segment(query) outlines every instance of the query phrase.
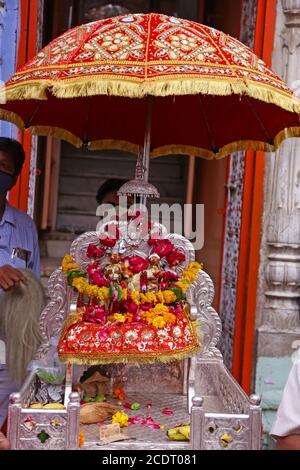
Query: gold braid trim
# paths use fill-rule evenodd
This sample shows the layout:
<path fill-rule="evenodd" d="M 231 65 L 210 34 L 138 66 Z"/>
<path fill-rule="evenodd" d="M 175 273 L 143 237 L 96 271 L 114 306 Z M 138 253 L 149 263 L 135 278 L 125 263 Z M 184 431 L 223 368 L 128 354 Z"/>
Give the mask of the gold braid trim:
<path fill-rule="evenodd" d="M 100 95 L 122 96 L 132 98 L 142 98 L 148 95 L 159 96 L 204 94 L 225 96 L 235 94 L 246 95 L 268 103 L 274 104 L 288 111 L 300 113 L 300 100 L 294 96 L 271 85 L 258 83 L 248 79 L 214 77 L 200 77 L 192 74 L 188 76 L 171 75 L 164 77 L 145 78 L 117 76 L 90 75 L 61 80 L 29 80 L 19 84 L 9 85 L 0 92 L 0 103 L 15 100 L 35 99 L 42 100 L 47 99 L 46 90 L 51 87 L 53 95 L 59 98 L 69 98 Z"/>

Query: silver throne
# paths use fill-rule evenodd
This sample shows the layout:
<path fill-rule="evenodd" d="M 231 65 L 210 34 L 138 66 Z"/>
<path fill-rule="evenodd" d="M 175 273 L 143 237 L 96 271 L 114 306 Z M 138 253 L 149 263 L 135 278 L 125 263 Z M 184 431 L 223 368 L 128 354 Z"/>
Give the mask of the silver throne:
<path fill-rule="evenodd" d="M 117 383 L 124 385 L 129 400 L 141 403 L 146 410 L 146 403 L 152 403 L 152 407 L 146 411 L 165 427 L 162 429 L 150 429 L 145 426 L 129 425 L 128 430 L 128 440 L 99 447 L 99 425 L 84 425 L 85 442 L 84 449 L 189 449 L 200 450 L 204 449 L 235 450 L 260 449 L 261 441 L 261 417 L 260 398 L 254 395 L 248 397 L 223 364 L 222 356 L 217 347 L 221 334 L 221 323 L 218 315 L 211 305 L 214 297 L 214 288 L 211 279 L 204 271 L 200 271 L 197 278 L 186 293 L 191 309 L 192 320 L 199 320 L 202 345 L 201 352 L 189 359 L 168 364 L 140 365 L 132 363 L 123 366 L 109 365 L 112 372 L 112 384 Z M 19 392 L 11 394 L 9 409 L 8 436 L 13 449 L 78 449 L 80 398 L 78 392 L 72 392 L 72 386 L 82 372 L 82 366 L 73 366 L 69 364 L 66 368 L 66 378 L 64 386 L 64 399 L 65 409 L 58 410 L 48 409 L 32 409 L 28 407 L 36 388 L 36 371 L 32 371 Z M 44 342 L 37 353 L 37 359 L 45 363 L 50 346 L 51 339 L 60 336 L 63 323 L 69 313 L 75 310 L 77 305 L 77 296 L 67 283 L 61 268 L 53 272 L 50 278 L 48 287 L 49 303 L 42 313 L 40 323 Z M 99 232 L 88 232 L 78 237 L 71 246 L 70 254 L 80 266 L 85 267 L 89 261 L 86 255 L 86 249 L 90 243 L 96 244 L 99 239 Z M 142 252 L 148 255 L 149 249 L 147 242 L 128 237 L 125 222 L 120 222 L 119 228 L 121 235 L 118 248 L 125 253 L 135 254 Z M 194 246 L 185 238 L 176 234 L 169 234 L 163 226 L 156 224 L 163 238 L 171 240 L 174 245 L 184 250 L 186 257 L 186 262 L 177 269 L 180 271 L 195 259 Z M 191 422 L 191 435 L 190 442 L 170 441 L 165 434 L 167 429 L 187 422 Z M 162 415 L 162 409 L 167 407 L 175 412 L 171 415 Z"/>

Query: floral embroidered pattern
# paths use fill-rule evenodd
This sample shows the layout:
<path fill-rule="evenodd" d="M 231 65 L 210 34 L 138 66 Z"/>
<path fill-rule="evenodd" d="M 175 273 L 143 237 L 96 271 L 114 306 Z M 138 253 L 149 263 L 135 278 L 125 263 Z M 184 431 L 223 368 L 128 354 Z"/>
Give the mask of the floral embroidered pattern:
<path fill-rule="evenodd" d="M 230 77 L 237 80 L 246 79 L 250 82 L 260 83 L 291 95 L 285 83 L 277 76 L 247 47 L 237 40 L 213 28 L 188 21 L 156 14 L 137 14 L 121 17 L 116 17 L 79 26 L 61 35 L 42 50 L 7 82 L 7 88 L 15 84 L 29 86 L 30 81 L 46 81 L 45 88 L 67 79 L 102 75 L 113 80 L 122 76 L 133 82 L 147 80 L 147 78 L 162 80 L 174 75 L 181 79 L 185 77 L 201 78 L 205 79 L 212 75 L 216 78 Z"/>

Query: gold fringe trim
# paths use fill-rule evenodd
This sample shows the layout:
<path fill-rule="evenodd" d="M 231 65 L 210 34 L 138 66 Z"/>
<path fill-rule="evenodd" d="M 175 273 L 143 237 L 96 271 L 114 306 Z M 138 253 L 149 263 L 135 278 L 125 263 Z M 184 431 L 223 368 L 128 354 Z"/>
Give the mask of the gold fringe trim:
<path fill-rule="evenodd" d="M 174 144 L 172 145 L 168 145 L 159 147 L 153 150 L 150 155 L 152 159 L 164 156 L 181 155 L 185 155 L 198 157 L 203 158 L 209 160 L 215 158 L 215 154 L 211 151 L 202 148 L 186 145 L 178 145 Z"/>
<path fill-rule="evenodd" d="M 53 80 L 48 81 L 44 80 L 27 80 L 22 83 L 4 86 L 0 89 L 0 103 L 4 104 L 5 103 L 14 100 L 28 100 L 32 99 L 41 100 L 47 100 L 47 90 L 53 86 Z"/>
<path fill-rule="evenodd" d="M 257 83 L 249 79 L 221 77 L 205 77 L 199 78 L 199 75 L 189 75 L 188 79 L 184 76 L 172 75 L 163 78 L 159 77 L 143 79 L 145 78 L 114 76 L 95 76 L 91 75 L 84 77 L 49 81 L 41 80 L 27 81 L 23 83 L 11 85 L 2 90 L 0 97 L 3 96 L 4 101 L 32 99 L 47 99 L 46 90 L 51 88 L 52 94 L 58 98 L 69 98 L 100 95 L 122 96 L 132 98 L 142 98 L 148 95 L 159 96 L 189 95 L 200 94 L 226 96 L 233 94 L 249 96 L 265 102 L 274 104 L 288 111 L 300 113 L 300 99 L 270 85 Z"/>
<path fill-rule="evenodd" d="M 105 150 L 109 149 L 126 151 L 131 153 L 138 154 L 141 149 L 139 145 L 135 144 L 125 141 L 109 139 L 102 139 L 104 140 L 99 140 L 93 141 L 89 143 L 88 148 L 91 150 Z"/>
<path fill-rule="evenodd" d="M 16 125 L 19 129 L 23 129 L 24 127 L 24 122 L 21 117 L 17 114 L 11 111 L 8 111 L 0 108 L 0 120 L 4 120 Z"/>
<path fill-rule="evenodd" d="M 75 146 L 77 148 L 78 148 L 82 147 L 83 143 L 81 139 L 69 131 L 57 127 L 39 126 L 33 126 L 27 129 L 31 134 L 35 135 L 44 136 L 51 136 L 68 142 Z M 1 112 L 0 115 L 1 117 Z"/>
<path fill-rule="evenodd" d="M 216 153 L 204 148 L 179 144 L 175 144 L 163 146 L 154 149 L 149 156 L 152 158 L 156 158 L 164 156 L 181 155 L 193 156 L 209 160 L 222 158 L 236 151 L 251 149 L 256 151 L 275 152 L 283 141 L 288 138 L 295 137 L 300 137 L 300 127 L 290 127 L 279 132 L 274 139 L 274 145 L 264 142 L 249 140 L 238 141 L 228 144 L 223 147 Z M 67 141 L 79 149 L 83 144 L 82 140 L 70 132 L 60 128 L 44 126 L 33 126 L 25 130 L 34 135 L 46 136 L 50 136 Z M 129 142 L 110 139 L 104 139 L 90 142 L 87 147 L 91 150 L 120 150 L 138 154 L 140 149 L 139 145 Z M 14 124 L 20 129 L 24 129 L 24 122 L 17 114 L 6 110 L 0 109 L 0 119 L 8 121 Z"/>
<path fill-rule="evenodd" d="M 288 138 L 296 137 L 300 137 L 300 127 L 292 127 L 284 129 L 277 134 L 274 140 L 274 145 L 276 150 L 279 146 L 280 146 L 282 142 Z"/>
<path fill-rule="evenodd" d="M 156 352 L 153 357 L 147 356 L 143 353 L 128 354 L 120 353 L 113 357 L 108 354 L 105 356 L 98 355 L 94 357 L 90 357 L 88 352 L 86 356 L 84 355 L 78 355 L 66 354 L 58 353 L 59 357 L 62 362 L 80 365 L 93 365 L 106 364 L 119 363 L 126 364 L 131 362 L 143 364 L 168 363 L 188 358 L 198 353 L 199 351 L 199 347 L 195 347 L 185 352 L 180 352 L 174 353 L 174 351 L 164 355 L 157 356 Z"/>
<path fill-rule="evenodd" d="M 159 157 L 177 155 L 182 155 L 193 156 L 209 160 L 216 159 L 220 159 L 236 151 L 251 149 L 257 151 L 273 152 L 276 151 L 283 141 L 288 138 L 295 137 L 300 137 L 300 126 L 285 129 L 279 132 L 274 139 L 274 144 L 272 145 L 266 142 L 250 140 L 242 140 L 227 144 L 224 146 L 216 153 L 207 149 L 193 146 L 177 144 L 163 146 L 156 148 L 150 153 L 150 157 L 154 159 Z M 124 150 L 135 153 L 138 153 L 138 145 L 128 142 L 113 140 L 100 140 L 89 143 L 89 149 L 94 150 L 101 149 L 120 150 Z"/>

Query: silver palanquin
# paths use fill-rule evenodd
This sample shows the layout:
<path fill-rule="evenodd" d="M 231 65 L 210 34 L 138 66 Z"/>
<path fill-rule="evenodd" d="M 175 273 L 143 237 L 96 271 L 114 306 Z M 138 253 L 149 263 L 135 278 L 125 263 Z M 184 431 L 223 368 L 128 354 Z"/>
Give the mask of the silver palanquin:
<path fill-rule="evenodd" d="M 187 293 L 192 319 L 198 319 L 200 324 L 203 347 L 201 352 L 190 359 L 169 364 L 142 365 L 130 364 L 123 366 L 111 364 L 113 382 L 124 385 L 129 401 L 136 401 L 144 405 L 152 401 L 151 417 L 163 424 L 164 429 L 156 430 L 136 425 L 130 425 L 127 432 L 130 439 L 103 446 L 99 444 L 99 425 L 85 425 L 82 429 L 85 435 L 84 449 L 188 449 L 199 450 L 206 449 L 233 450 L 261 449 L 261 417 L 260 398 L 254 395 L 248 397 L 224 366 L 222 356 L 217 346 L 221 335 L 221 323 L 218 315 L 211 305 L 214 297 L 214 288 L 211 279 L 204 271 L 200 271 L 198 277 Z M 67 370 L 64 397 L 65 409 L 33 409 L 27 408 L 36 390 L 36 375 L 33 371 L 27 378 L 20 391 L 11 395 L 9 409 L 8 436 L 13 449 L 78 449 L 80 396 L 77 392 L 72 392 L 72 382 L 77 379 L 82 371 L 82 367 L 68 365 Z M 41 316 L 41 329 L 44 342 L 37 355 L 37 359 L 45 363 L 50 345 L 50 339 L 59 336 L 64 321 L 69 312 L 76 309 L 77 298 L 68 285 L 61 269 L 57 269 L 50 277 L 48 288 L 50 301 Z M 73 242 L 70 253 L 78 264 L 84 267 L 88 262 L 86 255 L 87 246 L 91 243 L 97 243 L 99 239 L 99 232 L 89 232 L 80 236 Z M 118 246 L 123 253 L 134 254 L 140 252 L 149 254 L 149 245 L 145 242 L 128 236 L 126 222 L 120 222 L 121 239 Z M 165 228 L 156 223 L 164 238 L 170 239 L 176 247 L 180 247 L 185 251 L 186 259 L 184 267 L 195 259 L 193 246 L 186 238 L 175 234 L 168 234 Z M 166 429 L 188 422 L 191 423 L 191 442 L 169 441 L 166 435 Z M 162 415 L 162 407 L 174 409 L 174 415 Z"/>

